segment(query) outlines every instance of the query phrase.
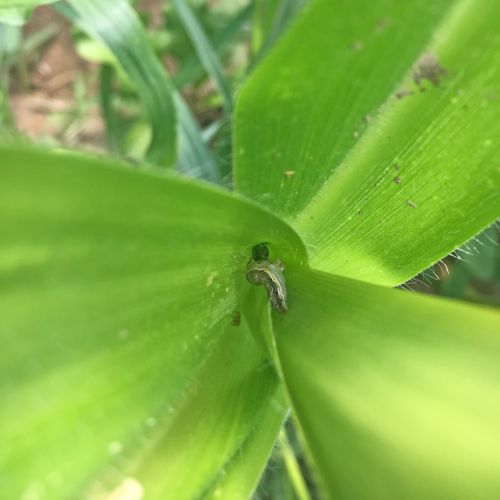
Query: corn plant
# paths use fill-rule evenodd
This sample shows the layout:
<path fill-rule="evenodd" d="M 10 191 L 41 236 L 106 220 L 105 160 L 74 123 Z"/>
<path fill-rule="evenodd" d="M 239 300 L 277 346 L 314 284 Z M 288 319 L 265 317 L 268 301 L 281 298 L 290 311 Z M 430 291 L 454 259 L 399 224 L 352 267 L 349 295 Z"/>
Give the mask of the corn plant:
<path fill-rule="evenodd" d="M 432 266 L 494 222 L 500 214 L 500 6 L 496 0 L 370 1 L 312 0 L 272 48 L 260 42 L 261 56 L 232 101 L 221 65 L 188 5 L 175 0 L 204 67 L 218 85 L 225 114 L 233 117 L 233 170 L 225 177 L 179 93 L 151 49 L 137 15 L 126 0 L 73 0 L 55 7 L 106 48 L 142 98 L 152 137 L 143 167 L 132 167 L 114 159 L 4 145 L 0 150 L 0 497 L 14 498 L 248 498 L 254 490 L 285 419 L 291 410 L 324 497 L 336 499 L 497 499 L 500 491 L 500 318 L 497 311 L 395 289 Z M 24 2 L 0 2 L 10 15 Z M 310 494 L 298 487 L 302 499 Z"/>

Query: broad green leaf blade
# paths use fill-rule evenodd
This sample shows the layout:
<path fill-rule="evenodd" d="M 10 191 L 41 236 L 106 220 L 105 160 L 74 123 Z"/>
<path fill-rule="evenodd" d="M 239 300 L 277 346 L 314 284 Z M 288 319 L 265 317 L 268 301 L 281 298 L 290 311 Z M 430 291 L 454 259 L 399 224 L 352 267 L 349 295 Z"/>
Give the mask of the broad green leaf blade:
<path fill-rule="evenodd" d="M 60 4 L 57 9 L 78 25 L 91 36 L 102 42 L 110 49 L 136 89 L 141 98 L 152 127 L 152 138 L 148 153 L 148 159 L 153 163 L 169 166 L 173 165 L 177 156 L 176 135 L 176 115 L 172 94 L 173 87 L 164 69 L 151 48 L 139 19 L 127 0 L 70 0 L 68 5 Z"/>
<path fill-rule="evenodd" d="M 173 0 L 176 9 L 201 62 L 210 77 L 216 86 L 222 98 L 226 110 L 230 113 L 232 106 L 232 94 L 229 82 L 226 78 L 223 68 L 216 53 L 196 17 L 185 0 Z"/>
<path fill-rule="evenodd" d="M 292 267 L 304 261 L 304 250 L 295 232 L 267 212 L 223 191 L 148 172 L 116 167 L 112 164 L 73 155 L 2 149 L 0 155 L 0 302 L 2 310 L 0 368 L 0 482 L 2 493 L 11 499 L 41 491 L 49 498 L 76 497 L 121 488 L 142 488 L 147 498 L 165 498 L 166 492 L 176 498 L 191 498 L 218 485 L 235 488 L 235 483 L 220 477 L 227 468 L 229 477 L 240 477 L 240 488 L 252 488 L 273 444 L 273 437 L 284 417 L 277 381 L 262 350 L 249 333 L 245 317 L 237 327 L 233 317 L 240 306 L 239 291 L 248 289 L 244 274 L 252 245 L 267 240 Z M 193 463 L 193 456 L 203 455 L 203 461 Z"/>
<path fill-rule="evenodd" d="M 162 499 L 176 491 L 175 498 L 187 498 L 214 497 L 232 499 L 237 498 L 246 499 L 254 489 L 287 412 L 287 407 L 281 392 L 280 381 L 243 322 L 240 332 L 233 325 L 229 324 L 198 373 L 190 382 L 177 407 L 173 405 L 162 412 L 166 416 L 163 429 L 153 430 L 148 438 L 153 438 L 148 447 L 149 458 L 134 469 L 133 476 L 144 487 L 147 497 Z M 168 413 L 175 413 L 175 419 L 169 420 Z"/>
<path fill-rule="evenodd" d="M 293 406 L 329 497 L 337 499 L 375 500 L 384 499 L 497 499 L 500 488 L 500 364 L 500 315 L 495 312 L 367 284 L 314 271 L 292 271 L 287 276 L 289 287 L 289 313 L 275 320 L 276 342 L 283 373 Z"/>
<path fill-rule="evenodd" d="M 493 0 L 446 2 L 392 2 L 372 2 L 360 11 L 356 4 L 318 0 L 256 73 L 241 94 L 236 119 L 237 188 L 287 217 L 296 218 L 296 227 L 310 248 L 312 267 L 337 274 L 392 286 L 403 282 L 428 267 L 485 227 L 500 214 L 499 131 L 500 100 L 496 98 L 500 73 L 499 3 Z"/>
<path fill-rule="evenodd" d="M 366 116 L 374 111 L 393 92 L 415 59 L 426 45 L 433 30 L 442 18 L 451 1 L 441 0 L 434 2 L 432 10 L 427 0 L 368 2 L 361 9 L 356 3 L 337 0 L 315 0 L 306 8 L 295 23 L 243 86 L 237 100 L 235 115 L 235 186 L 240 191 L 264 204 L 283 216 L 294 217 L 303 210 L 356 142 L 354 133 L 363 130 Z"/>
<path fill-rule="evenodd" d="M 206 493 L 206 497 L 220 498 L 232 500 L 237 499 L 245 500 L 250 497 L 249 492 L 255 492 L 257 484 L 255 480 L 260 479 L 268 461 L 271 451 L 270 444 L 276 442 L 276 437 L 283 424 L 284 417 L 288 412 L 288 402 L 281 391 L 272 398 L 267 399 L 262 416 L 256 419 L 256 425 L 246 437 L 236 452 L 222 468 L 221 472 L 212 486 Z M 252 379 L 250 383 L 260 382 Z M 282 392 L 282 385 L 280 381 L 280 389 Z M 268 459 L 263 463 L 263 457 Z"/>
<path fill-rule="evenodd" d="M 297 226 L 312 248 L 311 265 L 318 269 L 382 284 L 395 285 L 405 281 L 439 260 L 486 227 L 500 215 L 500 98 L 500 32 L 499 28 L 500 4 L 496 0 L 461 1 L 435 33 L 435 39 L 417 63 L 412 75 L 400 87 L 411 94 L 399 99 L 393 96 L 337 171 L 301 216 Z"/>

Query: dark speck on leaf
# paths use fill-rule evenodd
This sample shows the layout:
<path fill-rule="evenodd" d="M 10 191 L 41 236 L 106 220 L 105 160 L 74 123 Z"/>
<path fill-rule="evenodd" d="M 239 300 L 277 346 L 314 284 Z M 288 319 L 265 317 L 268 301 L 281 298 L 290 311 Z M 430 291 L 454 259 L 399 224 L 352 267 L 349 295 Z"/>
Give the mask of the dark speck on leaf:
<path fill-rule="evenodd" d="M 447 70 L 440 64 L 435 55 L 428 53 L 422 56 L 416 64 L 413 73 L 413 77 L 416 84 L 420 87 L 420 83 L 425 80 L 431 82 L 434 86 L 438 86 L 442 77 L 447 74 Z M 421 86 L 420 91 L 423 91 Z"/>
<path fill-rule="evenodd" d="M 403 99 L 405 97 L 409 96 L 413 94 L 413 92 L 407 89 L 403 88 L 396 93 L 396 97 L 399 99 Z"/>
<path fill-rule="evenodd" d="M 356 52 L 362 50 L 364 45 L 363 46 L 363 42 L 359 40 L 356 40 L 358 41 L 353 42 L 350 47 L 351 49 L 352 50 Z"/>
<path fill-rule="evenodd" d="M 490 101 L 496 101 L 500 100 L 500 93 L 492 92 L 490 92 L 486 94 L 486 99 Z"/>
<path fill-rule="evenodd" d="M 235 310 L 232 315 L 232 319 L 231 324 L 234 326 L 239 326 L 241 323 L 241 313 L 239 310 Z"/>
<path fill-rule="evenodd" d="M 397 177 L 394 177 L 393 181 L 397 184 L 399 184 L 397 185 L 401 184 L 401 178 L 399 176 L 395 176 Z"/>
<path fill-rule="evenodd" d="M 257 262 L 264 261 L 262 260 L 267 260 L 269 257 L 269 250 L 268 245 L 271 243 L 267 242 L 263 242 L 256 245 L 252 248 L 252 259 Z"/>
<path fill-rule="evenodd" d="M 382 18 L 378 20 L 375 29 L 375 31 L 379 33 L 383 32 L 390 24 L 390 20 L 386 17 L 382 17 Z"/>
<path fill-rule="evenodd" d="M 400 167 L 398 163 L 397 162 L 393 165 L 395 169 L 396 170 L 400 170 Z"/>

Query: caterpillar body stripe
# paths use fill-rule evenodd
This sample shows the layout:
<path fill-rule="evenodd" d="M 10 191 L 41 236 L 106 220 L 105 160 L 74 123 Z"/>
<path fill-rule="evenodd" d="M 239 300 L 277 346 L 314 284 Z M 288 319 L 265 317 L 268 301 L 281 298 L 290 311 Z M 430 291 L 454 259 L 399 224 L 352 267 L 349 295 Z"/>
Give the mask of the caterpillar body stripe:
<path fill-rule="evenodd" d="M 263 260 L 258 262 L 252 259 L 248 264 L 246 275 L 247 280 L 252 284 L 258 285 L 262 284 L 266 287 L 272 308 L 279 312 L 284 313 L 288 311 L 287 300 L 287 293 L 285 281 L 283 273 L 284 267 L 280 261 L 271 262 L 267 260 Z"/>

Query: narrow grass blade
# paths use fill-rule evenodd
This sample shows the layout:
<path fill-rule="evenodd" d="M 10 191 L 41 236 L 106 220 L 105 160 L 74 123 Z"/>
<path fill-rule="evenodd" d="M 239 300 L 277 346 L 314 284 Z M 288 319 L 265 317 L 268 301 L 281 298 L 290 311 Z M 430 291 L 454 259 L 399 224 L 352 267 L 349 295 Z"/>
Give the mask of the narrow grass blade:
<path fill-rule="evenodd" d="M 251 43 L 253 56 L 256 56 L 261 50 L 274 21 L 281 0 L 254 0 L 253 18 L 252 27 L 252 38 Z"/>
<path fill-rule="evenodd" d="M 202 64 L 210 77 L 216 86 L 222 98 L 226 111 L 230 113 L 232 106 L 232 95 L 231 88 L 219 59 L 215 50 L 193 12 L 185 0 L 173 0 L 173 2 L 185 29 L 188 34 Z"/>
<path fill-rule="evenodd" d="M 0 0 L 0 23 L 4 23 L 15 26 L 20 26 L 24 24 L 32 13 L 33 9 L 39 5 L 52 3 L 56 0 Z"/>
<path fill-rule="evenodd" d="M 179 123 L 179 157 L 177 163 L 177 167 L 179 171 L 185 173 L 194 178 L 201 178 L 216 183 L 223 183 L 220 175 L 219 166 L 203 138 L 202 133 L 196 121 L 185 102 L 181 94 L 176 89 L 173 92 L 174 103 L 176 107 Z"/>
<path fill-rule="evenodd" d="M 114 111 L 112 98 L 113 90 L 112 86 L 114 71 L 113 66 L 109 64 L 102 64 L 100 70 L 100 94 L 101 112 L 106 124 L 106 133 L 107 145 L 110 152 L 114 152 L 118 150 L 118 143 L 117 122 L 118 118 Z"/>
<path fill-rule="evenodd" d="M 170 128 L 176 124 L 179 137 L 178 153 L 174 152 L 178 170 L 218 184 L 220 179 L 217 163 L 202 138 L 200 129 L 182 97 L 177 91 L 150 47 L 137 15 L 125 0 L 100 2 L 96 0 L 86 0 L 82 2 L 77 0 L 71 9 L 62 4 L 58 4 L 58 9 L 88 33 L 107 45 L 129 78 L 137 87 L 145 103 L 146 108 L 150 110 L 153 132 L 153 137 L 149 150 L 149 158 L 155 159 L 158 151 L 166 151 L 170 156 L 172 143 L 175 139 Z M 122 30 L 118 32 L 113 29 L 113 8 L 118 8 L 138 32 Z M 166 114 L 161 105 L 163 96 L 168 100 L 168 106 L 172 100 L 176 113 L 170 111 Z M 93 16 L 109 20 L 102 23 L 102 32 L 96 33 Z M 142 65 L 149 61 L 151 66 L 147 71 L 143 71 Z M 142 50 L 149 52 L 143 62 Z M 141 42 L 139 46 L 134 42 L 136 36 Z"/>
<path fill-rule="evenodd" d="M 252 48 L 257 61 L 268 52 L 284 33 L 286 29 L 295 17 L 304 6 L 306 0 L 265 0 L 256 2 L 254 17 L 254 27 L 252 33 Z"/>
<path fill-rule="evenodd" d="M 250 4 L 236 14 L 228 23 L 225 27 L 215 33 L 209 43 L 214 49 L 219 60 L 221 59 L 224 54 L 235 40 L 244 33 L 243 28 L 245 24 L 251 16 L 252 10 L 252 5 Z M 204 74 L 204 69 L 199 59 L 195 54 L 185 60 L 181 61 L 182 65 L 172 78 L 176 86 L 180 88 L 187 84 L 196 80 Z"/>
<path fill-rule="evenodd" d="M 111 51 L 139 93 L 152 128 L 152 138 L 147 157 L 153 163 L 172 167 L 177 156 L 176 131 L 176 115 L 172 94 L 173 87 L 164 69 L 151 48 L 139 19 L 127 0 L 75 0 L 65 4 L 58 4 L 57 8 L 91 36 L 105 44 Z"/>

